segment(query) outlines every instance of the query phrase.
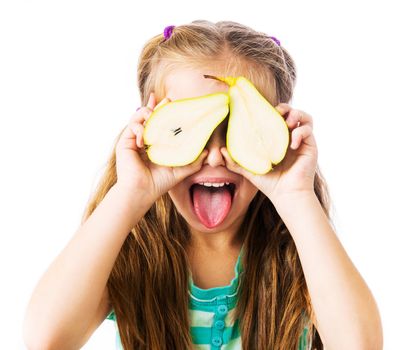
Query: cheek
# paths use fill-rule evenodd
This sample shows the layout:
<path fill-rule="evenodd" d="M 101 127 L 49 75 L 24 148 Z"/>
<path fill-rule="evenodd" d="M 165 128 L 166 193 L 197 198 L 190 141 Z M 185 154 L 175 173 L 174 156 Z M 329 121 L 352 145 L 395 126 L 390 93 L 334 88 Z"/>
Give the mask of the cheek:
<path fill-rule="evenodd" d="M 180 201 L 180 190 L 178 189 L 174 188 L 170 190 L 169 189 L 168 193 L 171 199 L 175 204 Z"/>
<path fill-rule="evenodd" d="M 240 192 L 239 194 L 242 200 L 243 200 L 249 203 L 254 198 L 258 191 L 258 188 L 255 186 L 249 181 L 245 179 L 244 179 L 242 183 L 241 184 Z"/>
<path fill-rule="evenodd" d="M 168 193 L 171 199 L 176 206 L 178 208 L 179 208 L 184 204 L 182 203 L 187 204 L 186 199 L 190 200 L 190 196 L 188 188 L 180 183 L 179 184 L 175 186 L 170 190 L 169 189 Z"/>

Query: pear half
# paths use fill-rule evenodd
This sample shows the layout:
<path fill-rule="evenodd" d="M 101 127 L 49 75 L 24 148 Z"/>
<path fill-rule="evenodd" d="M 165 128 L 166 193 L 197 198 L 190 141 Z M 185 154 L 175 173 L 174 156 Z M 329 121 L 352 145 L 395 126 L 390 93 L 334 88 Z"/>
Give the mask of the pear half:
<path fill-rule="evenodd" d="M 225 93 L 214 93 L 198 97 L 181 99 L 169 102 L 155 109 L 150 116 L 145 125 L 143 136 L 146 151 L 149 158 L 152 162 L 159 165 L 176 167 L 190 164 L 198 158 L 212 134 L 215 128 L 225 119 L 229 112 L 229 95 Z"/>
<path fill-rule="evenodd" d="M 229 90 L 230 102 L 230 113 L 226 139 L 226 147 L 232 159 L 245 169 L 255 174 L 264 174 L 270 171 L 277 164 L 282 161 L 285 156 L 289 143 L 289 131 L 285 120 L 273 106 L 267 101 L 250 81 L 244 77 L 217 77 L 206 75 L 205 77 L 219 80 L 225 82 L 230 86 Z"/>

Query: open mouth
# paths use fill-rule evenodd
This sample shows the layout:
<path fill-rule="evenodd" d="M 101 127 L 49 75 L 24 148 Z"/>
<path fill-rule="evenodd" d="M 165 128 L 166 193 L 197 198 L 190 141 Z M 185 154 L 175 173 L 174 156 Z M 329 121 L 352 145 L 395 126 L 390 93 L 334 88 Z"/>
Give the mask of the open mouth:
<path fill-rule="evenodd" d="M 233 199 L 236 195 L 236 185 L 232 183 L 213 183 L 207 182 L 205 183 L 196 183 L 191 186 L 189 190 L 190 192 L 190 198 L 191 208 L 199 221 L 206 227 L 210 229 L 214 228 L 222 224 L 227 217 L 232 207 Z"/>
<path fill-rule="evenodd" d="M 219 187 L 206 187 L 206 186 L 196 183 L 191 186 L 189 190 L 190 196 L 190 200 L 193 205 L 194 205 L 193 195 L 194 191 L 194 187 L 198 186 L 202 186 L 207 188 L 205 189 L 212 192 L 218 191 Z M 231 202 L 233 202 L 236 188 L 236 186 L 234 183 L 230 183 L 228 184 L 224 184 L 223 188 L 224 187 L 226 187 L 230 193 L 231 197 Z"/>

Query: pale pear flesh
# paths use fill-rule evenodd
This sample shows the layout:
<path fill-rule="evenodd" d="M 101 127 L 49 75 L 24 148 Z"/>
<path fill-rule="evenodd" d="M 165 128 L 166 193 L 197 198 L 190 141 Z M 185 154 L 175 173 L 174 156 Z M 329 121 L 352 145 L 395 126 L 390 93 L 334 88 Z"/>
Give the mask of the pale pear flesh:
<path fill-rule="evenodd" d="M 264 98 L 250 81 L 243 77 L 238 77 L 233 85 L 229 88 L 230 102 L 230 114 L 227 132 L 227 149 L 233 160 L 242 167 L 255 174 L 264 174 L 273 169 L 273 166 L 281 162 L 285 155 L 289 144 L 289 131 L 286 122 L 274 107 Z"/>
<path fill-rule="evenodd" d="M 225 93 L 215 93 L 203 96 L 183 99 L 170 102 L 161 106 L 154 110 L 146 123 L 143 136 L 147 154 L 150 160 L 154 163 L 160 165 L 173 167 L 186 165 L 191 163 L 198 158 L 208 141 L 216 127 L 225 119 L 229 112 L 229 95 Z"/>

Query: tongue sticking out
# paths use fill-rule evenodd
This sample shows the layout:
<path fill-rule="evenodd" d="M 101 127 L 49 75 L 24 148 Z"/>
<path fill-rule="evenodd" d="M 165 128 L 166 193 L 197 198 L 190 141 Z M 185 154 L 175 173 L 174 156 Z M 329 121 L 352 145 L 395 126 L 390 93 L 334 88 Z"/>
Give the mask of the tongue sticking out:
<path fill-rule="evenodd" d="M 217 188 L 215 187 L 208 187 L 200 185 L 194 185 L 192 190 L 193 192 L 193 206 L 195 212 L 202 224 L 209 228 L 215 227 L 223 221 L 229 212 L 231 205 L 231 194 L 227 187 L 225 186 Z"/>

